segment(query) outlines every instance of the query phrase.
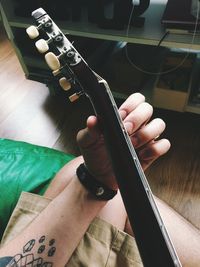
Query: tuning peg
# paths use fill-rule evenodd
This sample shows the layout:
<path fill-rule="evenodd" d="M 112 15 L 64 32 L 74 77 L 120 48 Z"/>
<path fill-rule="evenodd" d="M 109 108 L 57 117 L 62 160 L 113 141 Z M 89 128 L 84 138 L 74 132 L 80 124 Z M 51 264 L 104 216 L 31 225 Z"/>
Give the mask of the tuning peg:
<path fill-rule="evenodd" d="M 50 68 L 51 69 L 54 71 L 60 69 L 60 63 L 58 58 L 54 53 L 50 52 L 46 54 L 45 57 L 46 62 Z"/>
<path fill-rule="evenodd" d="M 39 35 L 38 27 L 32 25 L 30 26 L 26 29 L 26 33 L 27 33 L 30 39 L 34 39 L 38 37 Z"/>
<path fill-rule="evenodd" d="M 61 42 L 63 39 L 62 35 L 59 34 L 55 36 L 51 38 L 50 38 L 47 40 L 42 39 L 38 40 L 35 44 L 36 47 L 40 53 L 44 53 L 48 51 L 49 49 L 49 44 L 54 41 L 57 42 Z"/>
<path fill-rule="evenodd" d="M 48 51 L 49 49 L 48 41 L 43 40 L 45 39 L 42 39 L 38 40 L 35 44 L 35 45 L 37 49 L 40 53 L 44 53 Z"/>
<path fill-rule="evenodd" d="M 70 102 L 74 102 L 79 99 L 80 95 L 76 93 L 70 96 L 69 97 Z"/>
<path fill-rule="evenodd" d="M 52 27 L 52 23 L 51 19 L 46 19 L 48 20 L 42 20 L 40 24 L 37 26 L 32 25 L 27 28 L 26 31 L 28 35 L 31 39 L 34 39 L 39 36 L 39 29 L 44 28 L 48 29 Z"/>
<path fill-rule="evenodd" d="M 63 90 L 67 91 L 67 90 L 71 89 L 71 83 L 64 77 L 63 77 L 59 79 L 59 83 L 60 85 L 63 89 Z"/>

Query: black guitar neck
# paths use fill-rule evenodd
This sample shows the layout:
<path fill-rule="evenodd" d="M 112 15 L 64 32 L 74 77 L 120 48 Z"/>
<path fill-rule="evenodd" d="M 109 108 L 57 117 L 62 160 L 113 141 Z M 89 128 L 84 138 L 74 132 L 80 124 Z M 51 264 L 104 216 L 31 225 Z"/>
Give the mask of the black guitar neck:
<path fill-rule="evenodd" d="M 89 92 L 88 94 L 100 122 L 101 126 L 112 163 L 113 168 L 119 187 L 136 240 L 141 257 L 145 267 L 160 267 L 181 266 L 175 251 L 159 213 L 150 188 L 132 144 L 119 116 L 115 102 L 105 81 L 98 79 L 88 67 L 81 63 L 72 69 L 79 78 L 79 80 L 84 88 Z M 82 73 L 79 75 L 79 71 Z"/>
<path fill-rule="evenodd" d="M 74 76 L 73 78 L 77 81 L 82 89 L 81 93 L 83 93 L 88 96 L 94 108 L 99 120 L 110 156 L 112 162 L 113 168 L 132 228 L 134 232 L 137 244 L 143 263 L 145 267 L 182 267 L 178 258 L 159 213 L 150 188 L 130 139 L 123 125 L 118 113 L 118 109 L 107 83 L 91 69 L 56 25 L 43 9 L 38 9 L 32 13 L 33 16 L 40 28 L 45 31 L 50 40 L 59 35 L 62 36 L 61 41 L 55 44 L 62 63 L 62 70 L 66 66 Z M 50 26 L 45 30 L 45 22 L 50 22 Z"/>

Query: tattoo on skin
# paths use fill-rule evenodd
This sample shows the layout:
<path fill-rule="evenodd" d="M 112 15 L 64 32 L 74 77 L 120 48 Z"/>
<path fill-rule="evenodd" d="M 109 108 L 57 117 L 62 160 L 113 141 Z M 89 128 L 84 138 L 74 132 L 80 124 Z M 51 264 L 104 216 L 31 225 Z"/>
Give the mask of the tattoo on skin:
<path fill-rule="evenodd" d="M 49 242 L 49 246 L 51 246 L 55 243 L 55 239 L 51 239 Z"/>
<path fill-rule="evenodd" d="M 41 236 L 39 240 L 39 243 L 43 243 L 45 240 L 45 236 Z"/>
<path fill-rule="evenodd" d="M 50 241 L 47 241 L 45 236 L 41 236 L 38 241 L 34 239 L 29 240 L 24 246 L 23 249 L 23 254 L 18 254 L 13 257 L 12 256 L 8 256 L 0 258 L 0 267 L 27 267 L 31 266 L 44 267 L 53 267 L 53 263 L 49 261 L 44 261 L 42 257 L 45 253 L 45 256 L 49 257 L 53 257 L 56 251 L 55 243 L 55 239 L 51 239 Z M 35 248 L 37 252 L 40 256 L 36 256 L 32 253 L 30 252 Z"/>
<path fill-rule="evenodd" d="M 38 250 L 38 254 L 39 254 L 43 253 L 45 249 L 45 245 L 41 245 Z"/>

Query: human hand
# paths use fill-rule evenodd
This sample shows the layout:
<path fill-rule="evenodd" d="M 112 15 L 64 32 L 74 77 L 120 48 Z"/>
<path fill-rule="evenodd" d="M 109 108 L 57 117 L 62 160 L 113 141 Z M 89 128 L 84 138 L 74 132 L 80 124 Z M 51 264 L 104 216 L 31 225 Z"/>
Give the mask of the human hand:
<path fill-rule="evenodd" d="M 163 120 L 157 118 L 150 121 L 153 111 L 152 106 L 145 102 L 144 96 L 139 93 L 135 93 L 130 96 L 121 106 L 119 109 L 119 113 L 123 121 L 125 127 L 137 152 L 140 162 L 144 170 L 149 166 L 159 157 L 167 152 L 170 147 L 170 142 L 166 139 L 156 140 L 165 129 L 165 124 Z M 113 189 L 117 189 L 118 187 L 113 171 L 112 167 L 104 142 L 103 136 L 98 127 L 98 122 L 96 116 L 90 116 L 87 121 L 87 127 L 79 132 L 77 136 L 77 141 L 84 159 L 86 165 L 89 171 L 94 177 Z"/>

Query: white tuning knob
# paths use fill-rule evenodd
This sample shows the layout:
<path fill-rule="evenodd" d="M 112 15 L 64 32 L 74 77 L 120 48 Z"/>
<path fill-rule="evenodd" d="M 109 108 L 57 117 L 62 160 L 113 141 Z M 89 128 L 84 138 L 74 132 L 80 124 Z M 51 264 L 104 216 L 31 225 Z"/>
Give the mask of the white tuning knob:
<path fill-rule="evenodd" d="M 45 57 L 46 62 L 50 68 L 54 71 L 59 69 L 60 67 L 60 63 L 57 57 L 54 53 L 50 52 L 46 54 Z"/>
<path fill-rule="evenodd" d="M 37 49 L 40 53 L 44 53 L 48 51 L 49 49 L 48 43 L 43 39 L 38 40 L 35 44 L 35 45 Z"/>
<path fill-rule="evenodd" d="M 26 30 L 26 32 L 30 38 L 30 39 L 34 39 L 38 37 L 39 36 L 39 32 L 37 28 L 38 27 L 36 27 L 32 25 L 33 26 L 28 27 Z"/>
<path fill-rule="evenodd" d="M 64 90 L 66 91 L 70 89 L 71 87 L 71 83 L 64 77 L 63 77 L 59 79 L 59 83 L 60 85 L 63 89 Z"/>

